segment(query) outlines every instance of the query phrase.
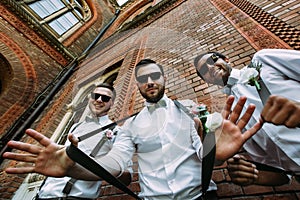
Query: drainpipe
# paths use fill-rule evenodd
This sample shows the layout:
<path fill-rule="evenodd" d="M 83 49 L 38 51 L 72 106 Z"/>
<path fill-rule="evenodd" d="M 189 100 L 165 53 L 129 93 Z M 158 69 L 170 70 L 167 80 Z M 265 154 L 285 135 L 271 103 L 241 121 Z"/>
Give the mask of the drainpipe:
<path fill-rule="evenodd" d="M 23 114 L 0 140 L 0 165 L 3 161 L 2 154 L 7 151 L 11 151 L 12 149 L 6 146 L 7 142 L 10 140 L 20 140 L 24 134 L 25 130 L 30 127 L 43 111 L 45 108 L 57 93 L 60 89 L 72 75 L 81 60 L 83 60 L 102 37 L 107 30 L 113 23 L 117 18 L 120 12 L 120 9 L 116 9 L 114 17 L 110 21 L 99 33 L 96 37 L 86 49 L 82 52 L 80 56 L 76 58 L 67 66 L 67 70 L 58 81 L 57 83 L 51 83 L 46 87 L 49 88 L 54 85 L 48 94 L 37 106 L 35 102 L 23 113 L 28 113 L 28 111 L 33 110 L 28 117 Z M 43 91 L 36 99 L 43 98 Z M 26 121 L 22 121 L 25 117 Z M 53 79 L 56 80 L 57 78 Z M 13 128 L 18 127 L 20 128 Z M 37 102 L 39 101 L 34 101 Z"/>

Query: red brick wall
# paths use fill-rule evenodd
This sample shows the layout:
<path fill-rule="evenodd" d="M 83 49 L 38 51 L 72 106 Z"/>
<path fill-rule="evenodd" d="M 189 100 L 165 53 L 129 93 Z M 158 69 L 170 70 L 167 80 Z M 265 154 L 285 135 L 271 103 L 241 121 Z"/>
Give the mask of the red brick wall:
<path fill-rule="evenodd" d="M 224 103 L 224 96 L 218 87 L 204 83 L 196 74 L 193 64 L 193 60 L 199 53 L 212 50 L 219 51 L 229 56 L 232 65 L 239 68 L 249 63 L 253 54 L 258 50 L 264 48 L 291 48 L 298 49 L 297 41 L 289 40 L 290 32 L 281 30 L 278 34 L 273 28 L 277 28 L 275 23 L 270 27 L 264 27 L 258 19 L 250 18 L 252 12 L 248 13 L 245 6 L 237 6 L 241 1 L 201 0 L 182 0 L 175 6 L 167 12 L 153 13 L 144 24 L 148 24 L 144 29 L 142 24 L 136 28 L 112 36 L 95 48 L 90 55 L 81 65 L 75 77 L 78 84 L 93 80 L 96 77 L 101 75 L 106 68 L 121 60 L 123 60 L 115 85 L 117 89 L 118 96 L 110 115 L 115 119 L 120 118 L 141 109 L 143 101 L 135 85 L 133 75 L 133 67 L 141 58 L 152 58 L 163 65 L 168 79 L 166 90 L 168 96 L 184 99 L 188 98 L 205 103 L 209 106 L 210 111 L 220 110 Z M 218 194 L 221 199 L 293 199 L 299 198 L 300 185 L 293 180 L 292 184 L 279 187 L 272 187 L 254 186 L 242 187 L 231 184 L 225 166 L 221 166 L 214 170 L 213 178 L 219 186 Z M 242 2 L 252 3 L 270 14 L 272 19 L 283 21 L 288 29 L 299 30 L 297 7 L 293 7 L 295 3 L 286 4 L 284 8 L 285 14 L 270 8 L 287 1 L 256 1 L 252 0 Z M 109 185 L 104 185 L 102 190 L 103 196 L 99 199 L 129 199 L 122 192 Z M 17 188 L 22 179 L 15 176 L 6 176 L 5 188 Z M 139 191 L 137 174 L 135 173 L 133 182 L 129 187 L 134 191 Z M 70 91 L 67 87 L 72 88 L 71 84 L 66 86 L 65 91 Z M 135 161 L 133 169 L 137 170 L 137 165 Z M 289 18 L 287 13 L 293 13 Z"/>

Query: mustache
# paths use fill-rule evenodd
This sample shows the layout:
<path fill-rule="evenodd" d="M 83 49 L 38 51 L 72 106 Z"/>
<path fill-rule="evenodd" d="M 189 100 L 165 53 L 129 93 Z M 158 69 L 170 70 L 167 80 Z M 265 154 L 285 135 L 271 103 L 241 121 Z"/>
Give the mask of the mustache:
<path fill-rule="evenodd" d="M 147 83 L 147 89 L 151 89 L 155 88 L 153 89 L 157 88 L 157 85 L 156 87 L 154 83 Z"/>

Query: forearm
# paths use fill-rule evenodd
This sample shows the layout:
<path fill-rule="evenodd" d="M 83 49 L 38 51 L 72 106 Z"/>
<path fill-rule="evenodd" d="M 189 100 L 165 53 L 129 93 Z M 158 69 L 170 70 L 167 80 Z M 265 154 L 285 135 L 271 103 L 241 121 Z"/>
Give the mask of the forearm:
<path fill-rule="evenodd" d="M 118 179 L 126 185 L 129 185 L 131 183 L 132 177 L 130 172 L 126 171 L 125 171 Z"/>
<path fill-rule="evenodd" d="M 67 176 L 69 176 L 73 178 L 82 180 L 93 181 L 102 180 L 102 177 L 100 177 L 96 175 L 87 169 L 77 163 L 71 168 L 71 169 L 67 171 Z M 111 174 L 116 177 L 121 175 L 121 169 L 118 163 L 112 158 L 108 156 L 105 156 L 94 160 L 107 171 Z"/>
<path fill-rule="evenodd" d="M 288 184 L 290 180 L 288 176 L 286 174 L 282 173 L 278 173 L 274 172 L 266 171 L 259 170 L 259 173 L 258 178 L 255 182 L 254 180 L 254 184 L 268 186 L 278 186 L 286 184 Z"/>

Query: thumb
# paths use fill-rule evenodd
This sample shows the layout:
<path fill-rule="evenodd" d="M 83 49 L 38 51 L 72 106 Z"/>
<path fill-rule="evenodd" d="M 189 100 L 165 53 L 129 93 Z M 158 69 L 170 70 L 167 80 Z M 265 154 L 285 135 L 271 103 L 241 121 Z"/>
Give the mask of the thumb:
<path fill-rule="evenodd" d="M 71 133 L 69 133 L 68 136 L 69 141 L 75 146 L 77 147 L 78 145 L 79 140 L 76 136 Z"/>

